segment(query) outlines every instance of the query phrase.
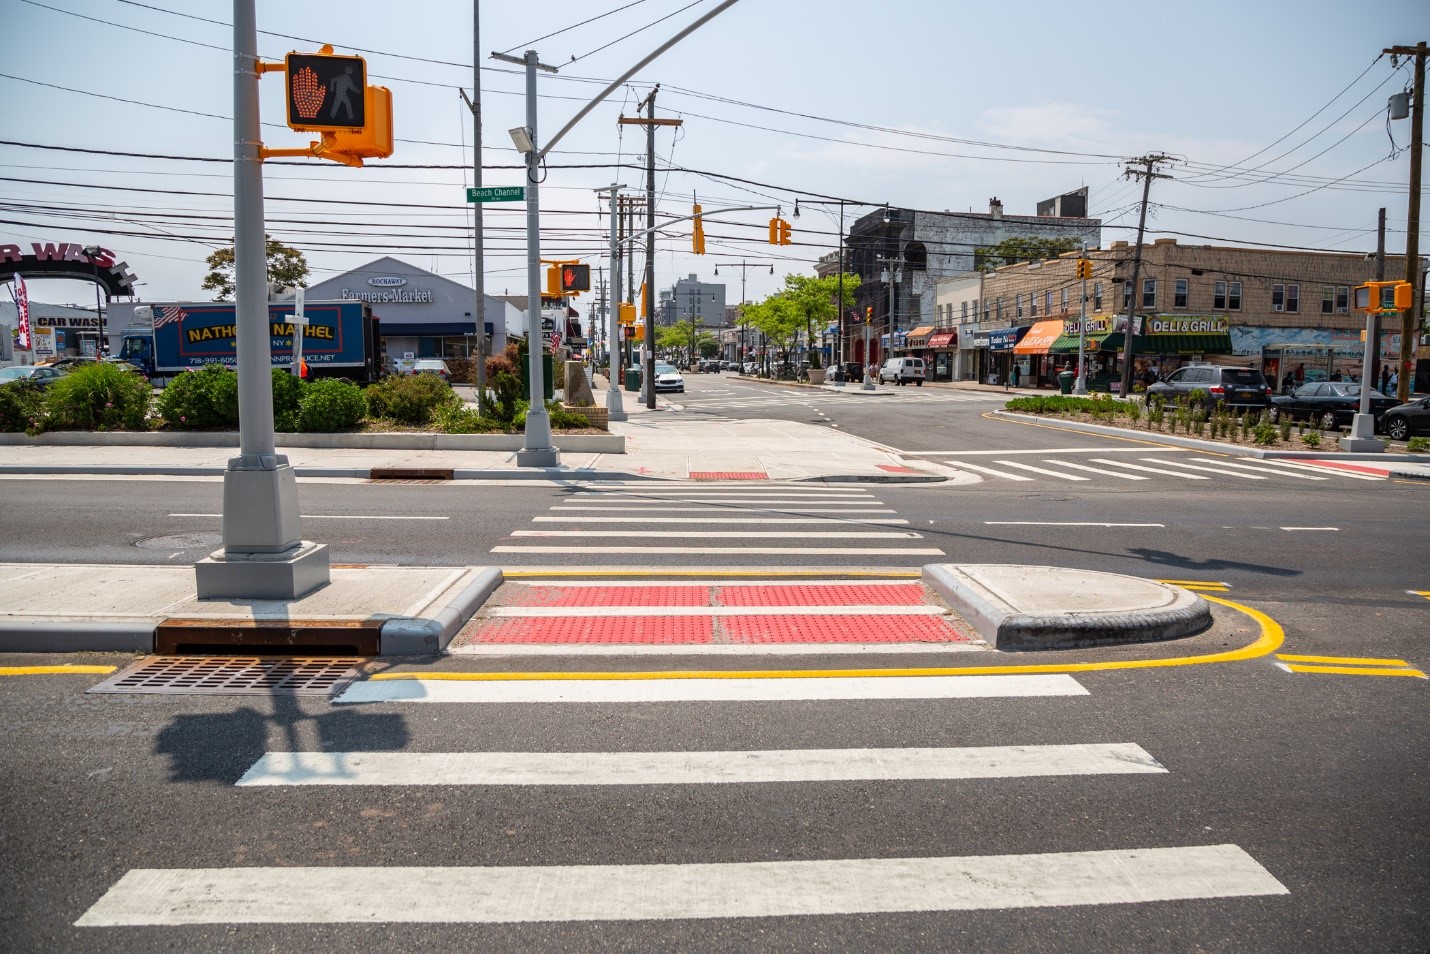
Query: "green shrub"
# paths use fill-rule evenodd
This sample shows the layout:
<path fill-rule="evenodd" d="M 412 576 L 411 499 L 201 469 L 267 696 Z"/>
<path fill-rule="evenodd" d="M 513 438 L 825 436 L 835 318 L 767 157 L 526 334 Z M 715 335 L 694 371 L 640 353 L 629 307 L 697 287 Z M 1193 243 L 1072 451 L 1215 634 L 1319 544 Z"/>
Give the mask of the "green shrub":
<path fill-rule="evenodd" d="M 291 433 L 302 430 L 299 421 L 299 407 L 306 385 L 299 377 L 294 375 L 287 369 L 274 367 L 271 372 L 274 431 Z"/>
<path fill-rule="evenodd" d="M 237 373 L 223 365 L 213 364 L 196 371 L 182 373 L 172 378 L 156 400 L 157 410 L 165 426 L 176 429 L 233 428 L 238 426 L 238 388 Z"/>
<path fill-rule="evenodd" d="M 448 405 L 437 409 L 433 416 L 433 425 L 439 432 L 451 434 L 467 434 L 500 432 L 505 430 L 505 426 L 500 422 L 481 415 L 476 409 L 457 405 Z"/>
<path fill-rule="evenodd" d="M 1291 437 L 1292 425 L 1290 419 L 1284 419 L 1279 426 L 1279 439 L 1283 442 L 1289 442 Z"/>
<path fill-rule="evenodd" d="M 23 432 L 34 434 L 42 432 L 47 424 L 47 415 L 44 390 L 31 381 L 21 380 L 0 385 L 0 432 Z"/>
<path fill-rule="evenodd" d="M 448 384 L 436 375 L 420 374 L 416 375 L 393 375 L 369 387 L 366 392 L 368 412 L 372 417 L 385 418 L 409 425 L 425 425 L 432 421 L 434 413 L 440 408 L 453 405 L 460 406 L 461 401 Z"/>
<path fill-rule="evenodd" d="M 325 379 L 306 383 L 303 387 L 297 413 L 299 429 L 305 432 L 334 432 L 348 430 L 358 425 L 366 415 L 367 403 L 361 389 L 353 383 L 337 379 Z"/>
<path fill-rule="evenodd" d="M 1261 422 L 1254 425 L 1252 432 L 1252 437 L 1255 444 L 1263 446 L 1269 445 L 1273 443 L 1277 440 L 1278 432 L 1277 426 L 1267 422 Z"/>
<path fill-rule="evenodd" d="M 53 429 L 82 430 L 107 430 L 111 429 L 146 430 L 152 395 L 152 386 L 141 376 L 105 361 L 82 366 L 54 381 L 50 386 L 45 400 L 48 411 L 48 426 Z"/>
<path fill-rule="evenodd" d="M 560 402 L 552 400 L 546 403 L 550 427 L 554 429 L 580 429 L 589 428 L 590 424 L 584 417 L 561 406 Z M 527 413 L 529 409 L 529 402 L 523 400 L 518 402 L 517 413 L 513 423 L 515 429 L 520 430 L 525 427 Z"/>
<path fill-rule="evenodd" d="M 1413 453 L 1426 452 L 1430 452 L 1430 438 L 1422 437 L 1412 437 L 1407 444 L 1407 451 Z"/>
<path fill-rule="evenodd" d="M 1319 447 L 1321 440 L 1321 436 L 1320 432 L 1314 430 L 1310 430 L 1300 435 L 1301 441 L 1308 446 L 1314 448 Z"/>
<path fill-rule="evenodd" d="M 514 346 L 508 346 L 506 354 L 488 358 L 486 368 L 490 405 L 487 411 L 492 418 L 507 425 L 514 424 L 518 413 L 518 405 L 522 398 L 522 385 L 518 366 L 513 358 Z"/>

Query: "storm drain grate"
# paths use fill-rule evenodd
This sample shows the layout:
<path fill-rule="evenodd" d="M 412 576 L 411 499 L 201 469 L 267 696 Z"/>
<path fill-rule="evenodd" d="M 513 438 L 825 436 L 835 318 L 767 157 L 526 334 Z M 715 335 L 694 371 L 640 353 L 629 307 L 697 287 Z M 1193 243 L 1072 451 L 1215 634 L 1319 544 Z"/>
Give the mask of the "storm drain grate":
<path fill-rule="evenodd" d="M 316 658 L 152 656 L 133 664 L 86 691 L 94 693 L 253 695 L 308 695 L 327 696 L 343 688 L 359 676 L 364 659 L 343 657 Z"/>

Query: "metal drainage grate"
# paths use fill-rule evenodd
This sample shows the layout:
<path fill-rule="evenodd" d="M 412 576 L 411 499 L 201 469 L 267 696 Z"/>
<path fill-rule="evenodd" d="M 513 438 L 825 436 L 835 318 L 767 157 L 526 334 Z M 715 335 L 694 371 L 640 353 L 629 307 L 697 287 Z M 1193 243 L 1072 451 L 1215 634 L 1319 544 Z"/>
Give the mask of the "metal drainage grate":
<path fill-rule="evenodd" d="M 360 675 L 361 658 L 309 658 L 153 656 L 134 663 L 86 691 L 94 693 L 250 695 L 304 695 L 327 696 L 343 688 Z"/>

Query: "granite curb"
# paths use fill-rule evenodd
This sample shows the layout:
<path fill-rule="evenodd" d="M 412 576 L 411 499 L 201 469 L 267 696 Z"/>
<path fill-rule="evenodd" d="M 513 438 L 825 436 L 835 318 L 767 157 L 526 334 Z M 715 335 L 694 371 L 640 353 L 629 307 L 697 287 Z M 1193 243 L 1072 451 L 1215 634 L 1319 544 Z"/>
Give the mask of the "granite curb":
<path fill-rule="evenodd" d="M 384 656 L 395 655 L 422 655 L 442 653 L 461 629 L 503 582 L 503 574 L 499 568 L 483 567 L 473 581 L 457 594 L 453 601 L 430 618 L 401 618 L 385 621 L 380 632 L 380 654 Z"/>
<path fill-rule="evenodd" d="M 1074 648 L 1164 641 L 1192 635 L 1208 628 L 1212 622 L 1210 604 L 1195 593 L 1165 584 L 1096 571 L 1076 571 L 1052 567 L 1017 567 L 1071 577 L 1093 589 L 1098 583 L 1136 580 L 1137 584 L 1164 597 L 1162 604 L 1110 610 L 1071 606 L 1033 610 L 1002 597 L 976 578 L 977 566 L 968 568 L 947 564 L 927 564 L 923 569 L 923 580 L 937 592 L 995 648 L 1004 652 Z"/>

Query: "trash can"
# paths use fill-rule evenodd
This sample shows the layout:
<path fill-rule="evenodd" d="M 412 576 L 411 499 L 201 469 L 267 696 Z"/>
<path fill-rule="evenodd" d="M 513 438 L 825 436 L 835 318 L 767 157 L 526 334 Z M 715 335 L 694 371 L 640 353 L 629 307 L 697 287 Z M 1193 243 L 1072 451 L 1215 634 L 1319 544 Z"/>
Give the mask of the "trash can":
<path fill-rule="evenodd" d="M 624 380 L 624 389 L 628 392 L 639 392 L 640 388 L 641 374 L 639 369 L 633 366 L 629 366 L 625 369 Z"/>
<path fill-rule="evenodd" d="M 1076 375 L 1072 370 L 1064 370 L 1057 375 L 1060 393 L 1064 395 L 1069 395 L 1072 393 Z"/>

